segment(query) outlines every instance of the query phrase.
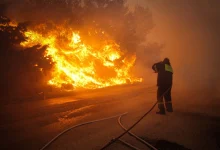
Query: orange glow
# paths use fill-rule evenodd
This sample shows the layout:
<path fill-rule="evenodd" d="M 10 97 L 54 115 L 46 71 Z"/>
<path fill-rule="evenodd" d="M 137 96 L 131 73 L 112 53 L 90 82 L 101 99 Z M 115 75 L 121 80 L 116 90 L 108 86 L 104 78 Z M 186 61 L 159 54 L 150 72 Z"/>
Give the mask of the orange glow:
<path fill-rule="evenodd" d="M 27 39 L 26 41 L 21 43 L 21 46 L 26 47 L 30 47 L 38 44 L 42 45 L 47 45 L 45 57 L 51 56 L 52 60 L 55 65 L 52 72 L 52 79 L 48 81 L 48 84 L 60 88 L 63 86 L 61 85 L 69 84 L 76 88 L 86 88 L 90 89 L 99 88 L 121 84 L 125 84 L 128 80 L 132 83 L 136 82 L 140 82 L 143 80 L 141 78 L 137 78 L 132 76 L 130 71 L 133 66 L 136 59 L 136 54 L 126 56 L 124 52 L 120 48 L 120 46 L 107 35 L 104 31 L 100 31 L 101 35 L 104 36 L 104 40 L 100 41 L 96 41 L 92 44 L 85 43 L 80 35 L 80 31 L 75 31 L 71 28 L 65 28 L 57 25 L 55 29 L 46 30 L 46 25 L 38 25 L 40 26 L 28 30 L 24 34 Z M 89 36 L 92 36 L 92 31 L 89 31 Z M 99 32 L 95 30 L 96 35 Z"/>
<path fill-rule="evenodd" d="M 16 22 L 12 21 L 14 22 L 4 23 L 0 23 L 0 31 L 4 31 L 5 29 L 3 28 L 8 27 L 9 27 L 9 26 L 13 28 L 16 28 L 18 24 L 16 23 L 18 22 Z"/>

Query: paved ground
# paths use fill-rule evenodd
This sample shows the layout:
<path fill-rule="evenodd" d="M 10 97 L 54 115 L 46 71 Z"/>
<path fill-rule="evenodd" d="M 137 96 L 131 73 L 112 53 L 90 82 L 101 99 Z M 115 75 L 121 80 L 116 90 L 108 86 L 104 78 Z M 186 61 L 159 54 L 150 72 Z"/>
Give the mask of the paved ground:
<path fill-rule="evenodd" d="M 155 102 L 156 87 L 145 85 L 132 85 L 130 86 L 122 86 L 83 92 L 76 92 L 73 96 L 58 98 L 36 101 L 13 103 L 2 106 L 0 111 L 1 117 L 0 129 L 3 138 L 0 149 L 39 149 L 45 145 L 49 140 L 62 131 L 74 125 L 85 122 L 126 112 L 130 112 L 122 118 L 122 122 L 127 128 L 148 110 Z M 165 116 L 156 115 L 155 112 L 158 109 L 155 109 L 141 122 L 131 131 L 154 144 L 157 148 L 162 149 L 220 149 L 218 143 L 220 143 L 220 99 L 216 97 L 206 96 L 207 94 L 195 92 L 185 92 L 173 89 L 173 95 L 174 113 L 169 113 Z M 117 118 L 83 126 L 73 129 L 62 136 L 49 146 L 48 149 L 99 149 L 113 138 L 123 132 L 117 122 Z M 141 144 L 128 135 L 125 135 L 122 139 L 142 149 L 149 149 Z M 130 149 L 118 142 L 109 147 L 109 149 Z"/>

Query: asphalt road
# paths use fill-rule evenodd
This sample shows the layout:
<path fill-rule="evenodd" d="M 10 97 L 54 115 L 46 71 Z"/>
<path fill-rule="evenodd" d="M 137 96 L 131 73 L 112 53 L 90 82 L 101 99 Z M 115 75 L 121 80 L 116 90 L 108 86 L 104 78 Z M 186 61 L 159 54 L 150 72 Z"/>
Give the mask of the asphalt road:
<path fill-rule="evenodd" d="M 121 86 L 95 90 L 77 92 L 72 96 L 34 101 L 28 101 L 8 104 L 1 107 L 1 119 L 0 130 L 2 134 L 1 149 L 40 149 L 57 134 L 74 125 L 85 122 L 108 117 L 127 112 L 129 113 L 122 117 L 122 122 L 127 128 L 131 125 L 151 107 L 155 103 L 156 87 L 145 85 L 131 85 L 127 86 Z M 219 149 L 220 137 L 220 110 L 217 104 L 199 103 L 202 99 L 197 97 L 198 94 L 185 95 L 184 93 L 174 89 L 173 94 L 174 113 L 168 113 L 164 116 L 156 115 L 155 112 L 157 108 L 152 111 L 145 119 L 131 131 L 135 133 L 153 144 L 160 149 Z M 75 128 L 64 134 L 46 149 L 100 149 L 113 138 L 118 136 L 123 131 L 117 123 L 117 118 L 108 120 Z M 122 139 L 142 149 L 149 149 L 141 144 L 128 135 L 125 135 Z M 109 147 L 109 149 L 130 149 L 118 142 Z"/>

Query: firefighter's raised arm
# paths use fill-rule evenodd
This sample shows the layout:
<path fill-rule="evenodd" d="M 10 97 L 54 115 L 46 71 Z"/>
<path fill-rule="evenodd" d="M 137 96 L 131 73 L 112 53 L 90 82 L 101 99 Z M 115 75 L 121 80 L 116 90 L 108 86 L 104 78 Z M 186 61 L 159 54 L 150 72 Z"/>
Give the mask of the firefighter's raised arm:
<path fill-rule="evenodd" d="M 154 73 L 158 73 L 159 69 L 159 64 L 162 62 L 157 62 L 159 63 L 155 63 L 152 67 L 152 69 L 156 72 Z"/>

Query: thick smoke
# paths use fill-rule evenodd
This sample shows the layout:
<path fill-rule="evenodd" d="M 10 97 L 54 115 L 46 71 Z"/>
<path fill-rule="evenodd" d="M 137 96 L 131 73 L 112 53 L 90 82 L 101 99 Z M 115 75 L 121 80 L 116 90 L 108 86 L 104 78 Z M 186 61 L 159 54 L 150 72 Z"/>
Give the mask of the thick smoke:
<path fill-rule="evenodd" d="M 220 29 L 219 30 L 220 22 L 220 0 L 199 0 L 201 1 L 193 0 L 148 0 L 147 4 L 153 12 L 154 16 L 153 16 L 156 26 L 152 34 L 152 38 L 155 40 L 159 40 L 165 42 L 165 47 L 161 54 L 161 59 L 164 57 L 169 57 L 174 68 L 174 87 L 182 89 L 196 90 L 200 89 L 201 91 L 211 93 L 210 95 L 219 93 L 220 78 L 220 72 L 219 68 L 220 60 L 219 58 L 220 54 L 219 48 L 220 49 L 219 39 Z"/>
<path fill-rule="evenodd" d="M 149 32 L 154 26 L 150 10 L 144 7 L 135 6 L 132 12 L 126 5 L 125 0 L 108 0 L 104 1 L 100 0 L 65 0 L 67 1 L 59 0 L 17 0 L 19 1 L 6 0 L 9 4 L 7 12 L 7 16 L 13 20 L 20 22 L 28 21 L 36 24 L 45 23 L 51 21 L 56 24 L 66 22 L 77 30 L 77 29 L 82 30 L 86 28 L 90 28 L 103 29 L 115 39 L 122 47 L 130 52 L 136 52 L 137 49 L 140 48 L 141 44 L 145 42 L 146 37 Z"/>

